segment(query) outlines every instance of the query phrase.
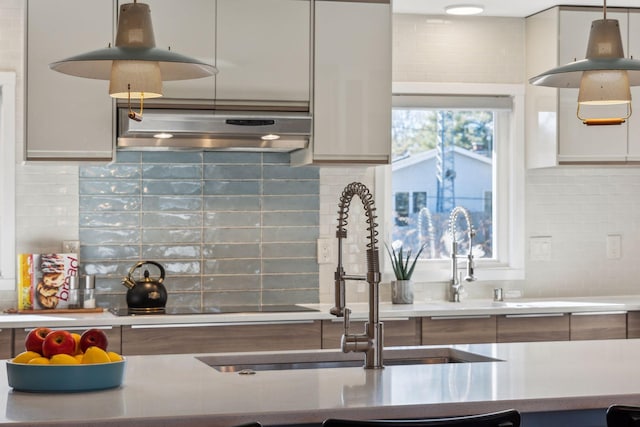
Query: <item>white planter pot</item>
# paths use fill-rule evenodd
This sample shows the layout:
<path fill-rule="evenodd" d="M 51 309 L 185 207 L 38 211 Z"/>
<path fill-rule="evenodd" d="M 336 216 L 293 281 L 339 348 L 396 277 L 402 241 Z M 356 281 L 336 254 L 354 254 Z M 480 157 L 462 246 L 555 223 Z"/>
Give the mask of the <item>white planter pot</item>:
<path fill-rule="evenodd" d="M 413 295 L 413 284 L 411 280 L 397 280 L 397 281 L 391 281 L 392 301 L 393 304 L 412 304 L 414 296 Z"/>

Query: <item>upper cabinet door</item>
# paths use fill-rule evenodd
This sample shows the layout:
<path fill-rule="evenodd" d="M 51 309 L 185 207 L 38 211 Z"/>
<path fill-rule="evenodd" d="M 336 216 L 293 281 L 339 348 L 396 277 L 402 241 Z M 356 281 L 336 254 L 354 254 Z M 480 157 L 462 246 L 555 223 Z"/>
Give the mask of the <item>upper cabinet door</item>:
<path fill-rule="evenodd" d="M 628 122 L 628 151 L 627 160 L 631 162 L 640 162 L 640 87 L 636 86 L 631 88 L 633 110 L 633 114 Z M 640 59 L 640 9 L 633 9 L 629 11 L 629 25 L 628 48 L 625 52 L 625 57 L 631 57 L 635 59 Z"/>
<path fill-rule="evenodd" d="M 26 105 L 26 133 L 25 156 L 27 160 L 109 160 L 113 158 L 114 136 L 114 123 L 113 102 L 108 93 L 108 81 L 75 77 L 52 71 L 48 64 L 71 56 L 106 47 L 113 42 L 115 9 L 114 2 L 110 0 L 87 0 L 80 2 L 72 0 L 30 0 L 26 2 L 28 23 L 27 34 Z"/>
<path fill-rule="evenodd" d="M 390 162 L 391 142 L 391 5 L 387 2 L 353 2 L 315 1 L 314 79 L 314 126 L 312 162 L 317 164 L 336 163 L 386 164 Z"/>
<path fill-rule="evenodd" d="M 150 8 L 156 43 L 156 48 L 167 49 L 197 59 L 209 64 L 215 64 L 215 32 L 216 0 L 143 0 Z M 199 79 L 163 82 L 164 98 L 193 99 L 203 99 L 210 100 L 215 97 L 215 75 Z M 127 0 L 119 0 L 119 4 L 131 2 Z"/>
<path fill-rule="evenodd" d="M 221 103 L 225 100 L 268 101 L 309 101 L 310 83 L 310 2 L 306 0 L 218 0 L 216 25 L 217 54 L 216 65 L 219 70 L 216 80 L 216 100 Z"/>

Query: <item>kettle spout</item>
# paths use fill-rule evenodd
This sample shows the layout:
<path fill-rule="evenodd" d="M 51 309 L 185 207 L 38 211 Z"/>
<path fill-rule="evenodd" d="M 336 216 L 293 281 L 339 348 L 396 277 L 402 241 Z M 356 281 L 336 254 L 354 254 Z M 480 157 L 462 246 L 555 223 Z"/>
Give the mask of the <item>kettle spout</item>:
<path fill-rule="evenodd" d="M 129 289 L 131 289 L 135 286 L 135 282 L 132 281 L 130 277 L 126 277 L 122 280 L 122 284 Z"/>

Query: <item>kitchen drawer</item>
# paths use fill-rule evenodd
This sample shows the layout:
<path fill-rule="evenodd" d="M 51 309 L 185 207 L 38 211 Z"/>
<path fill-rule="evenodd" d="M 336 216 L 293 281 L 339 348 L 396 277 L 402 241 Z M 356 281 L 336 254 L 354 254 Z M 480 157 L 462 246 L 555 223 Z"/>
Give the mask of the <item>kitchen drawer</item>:
<path fill-rule="evenodd" d="M 0 359 L 8 359 L 14 356 L 15 354 L 13 347 L 12 329 L 0 329 Z M 22 352 L 18 351 L 17 353 Z"/>
<path fill-rule="evenodd" d="M 422 345 L 448 344 L 479 343 L 492 343 L 496 342 L 496 316 L 434 316 L 422 318 Z"/>
<path fill-rule="evenodd" d="M 121 326 L 84 326 L 64 327 L 46 326 L 52 329 L 61 329 L 80 334 L 88 329 L 95 328 L 104 330 L 108 339 L 108 350 L 113 351 L 117 353 L 121 353 Z M 24 342 L 27 334 L 32 328 L 20 328 L 14 330 L 14 355 L 24 351 Z"/>
<path fill-rule="evenodd" d="M 321 321 L 309 321 L 307 322 L 273 322 L 238 324 L 203 324 L 143 325 L 122 327 L 122 350 L 124 355 L 229 352 L 320 349 L 321 340 Z"/>
<path fill-rule="evenodd" d="M 572 313 L 570 319 L 570 340 L 611 339 L 625 339 L 627 336 L 627 317 L 625 312 L 608 313 L 605 312 L 601 313 Z"/>
<path fill-rule="evenodd" d="M 383 320 L 384 342 L 384 347 L 397 346 L 420 345 L 420 328 L 419 319 L 415 318 L 413 319 Z M 341 337 L 344 332 L 343 319 L 337 319 L 333 320 L 322 320 L 322 349 L 332 349 L 340 348 L 341 344 Z M 365 321 L 350 321 L 350 333 L 360 333 L 364 331 L 364 327 Z"/>
<path fill-rule="evenodd" d="M 570 316 L 567 314 L 559 313 L 557 314 L 538 314 L 506 315 L 497 317 L 497 342 L 526 342 L 549 341 L 562 341 L 570 339 Z"/>
<path fill-rule="evenodd" d="M 627 338 L 631 339 L 634 338 L 640 338 L 640 311 L 632 311 L 627 313 Z"/>

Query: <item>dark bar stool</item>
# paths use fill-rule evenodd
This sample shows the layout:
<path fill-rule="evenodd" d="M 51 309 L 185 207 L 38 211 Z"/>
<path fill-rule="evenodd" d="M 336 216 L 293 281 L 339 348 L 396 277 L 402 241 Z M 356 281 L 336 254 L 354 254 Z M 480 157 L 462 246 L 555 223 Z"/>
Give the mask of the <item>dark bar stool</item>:
<path fill-rule="evenodd" d="M 421 419 L 401 420 L 358 420 L 336 419 L 328 419 L 323 422 L 323 427 L 519 427 L 521 420 L 520 414 L 517 410 L 512 409 L 503 411 L 476 415 L 442 418 Z"/>
<path fill-rule="evenodd" d="M 636 406 L 618 405 L 612 405 L 607 410 L 606 415 L 607 427 L 640 427 L 640 407 Z"/>

